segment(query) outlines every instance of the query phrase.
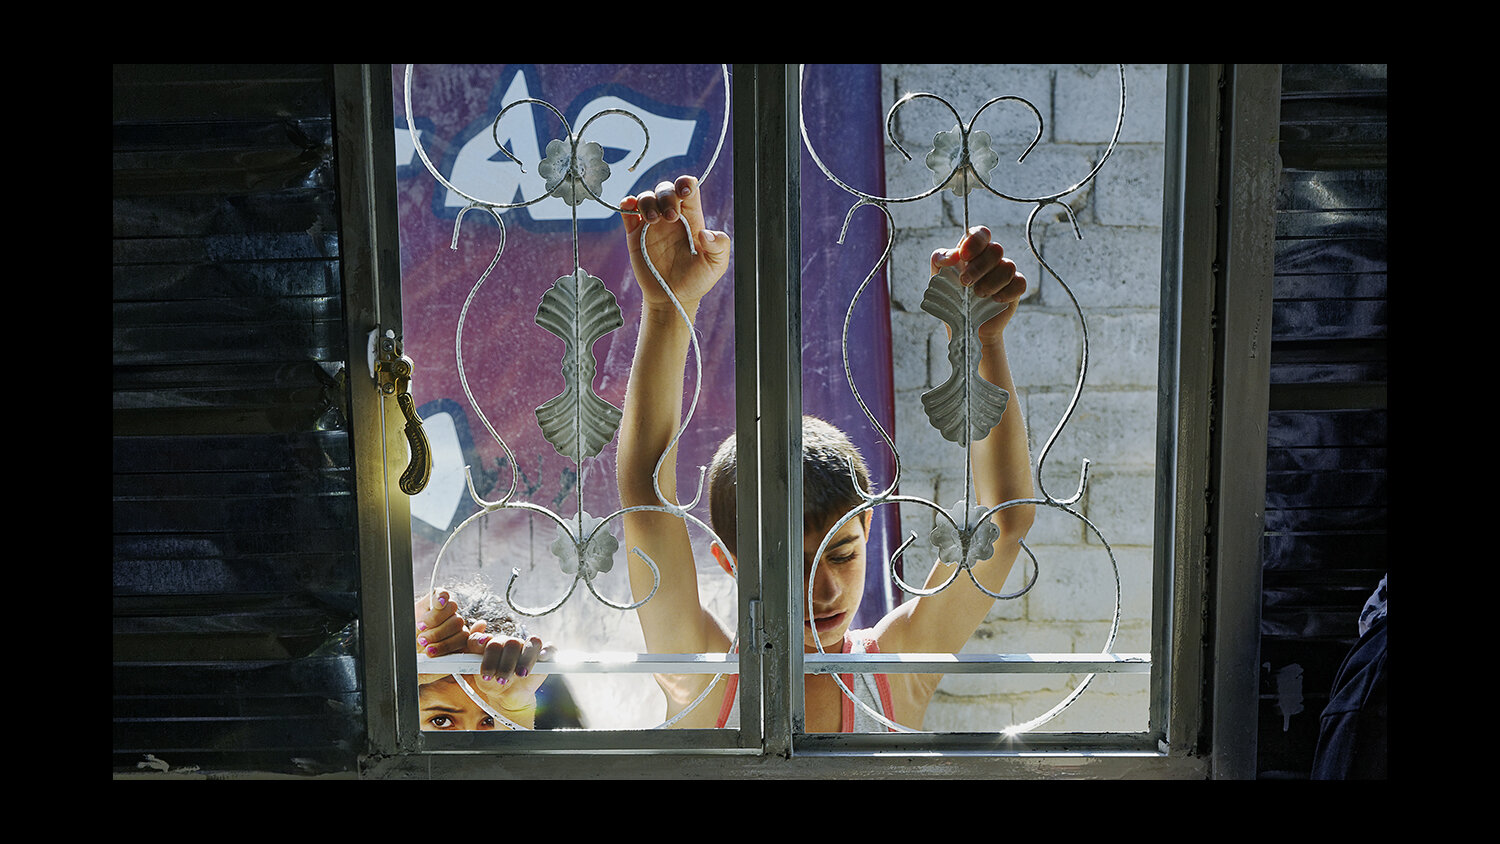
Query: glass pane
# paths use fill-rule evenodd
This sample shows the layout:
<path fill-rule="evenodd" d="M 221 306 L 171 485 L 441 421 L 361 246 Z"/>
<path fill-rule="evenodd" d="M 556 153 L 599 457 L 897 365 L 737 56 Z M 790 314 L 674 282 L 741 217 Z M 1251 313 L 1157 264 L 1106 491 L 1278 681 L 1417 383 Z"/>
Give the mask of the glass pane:
<path fill-rule="evenodd" d="M 394 78 L 405 354 L 413 363 L 412 395 L 434 458 L 430 482 L 412 499 L 413 579 L 422 593 L 429 583 L 486 594 L 515 624 L 569 654 L 646 652 L 631 590 L 616 477 L 618 418 L 639 326 L 642 296 L 631 270 L 619 208 L 622 199 L 682 174 L 707 175 L 702 194 L 710 227 L 733 231 L 724 75 L 719 65 L 685 67 L 480 65 L 415 67 L 407 116 L 405 66 L 396 65 Z M 552 673 L 540 688 L 537 727 L 654 728 L 664 720 L 663 696 L 650 672 L 595 671 Z M 733 354 L 707 354 L 703 362 L 704 393 L 679 441 L 681 488 L 691 500 L 699 473 L 734 425 Z M 735 583 L 708 554 L 706 533 L 693 525 L 705 602 L 732 632 L 737 622 Z M 696 329 L 703 349 L 726 350 L 733 347 L 733 287 L 726 281 L 697 313 Z M 564 201 L 569 182 L 548 194 L 571 161 L 570 133 L 579 138 L 577 204 Z M 466 488 L 466 466 L 478 497 L 504 508 L 482 508 Z M 459 612 L 472 615 L 479 601 L 464 595 Z M 620 546 L 590 565 L 591 552 L 611 544 Z M 692 515 L 708 521 L 706 493 Z M 462 211 L 474 198 L 494 207 Z"/>
<path fill-rule="evenodd" d="M 814 586 L 811 602 L 838 628 L 877 628 L 880 651 L 958 652 L 964 655 L 1146 653 L 1150 651 L 1156 386 L 1166 67 L 1124 67 L 1127 106 L 1120 122 L 1121 69 L 1114 65 L 903 65 L 809 66 L 803 82 L 804 407 L 844 430 L 870 466 L 870 489 L 884 492 L 895 479 L 896 461 L 876 426 L 892 435 L 899 458 L 899 482 L 890 500 L 857 506 L 871 516 L 861 601 L 819 607 L 819 592 L 848 595 L 847 585 Z M 1017 597 L 995 600 L 981 620 L 962 623 L 961 645 L 940 646 L 960 613 L 945 607 L 942 623 L 923 617 L 916 594 L 954 579 L 945 590 L 919 600 L 944 608 L 948 590 L 962 590 L 988 604 L 966 571 L 941 567 L 928 579 L 944 541 L 964 534 L 964 511 L 980 505 L 987 516 L 1000 501 L 973 498 L 971 476 L 984 483 L 985 466 L 971 470 L 962 435 L 941 433 L 953 420 L 926 408 L 950 382 L 963 384 L 965 343 L 950 344 L 948 323 L 963 316 L 927 303 L 933 250 L 954 248 L 968 227 L 985 225 L 1027 281 L 1027 289 L 1002 337 L 1015 389 L 1006 391 L 1005 410 L 1024 418 L 1032 473 L 1041 459 L 1041 484 L 1027 484 L 1037 514 L 1004 583 L 980 581 L 989 592 Z M 946 731 L 997 731 L 1023 724 L 1044 731 L 1145 731 L 1150 695 L 1148 673 L 1002 673 L 947 673 L 935 686 L 913 674 L 884 675 L 895 703 L 886 708 L 872 690 L 854 696 L 909 727 Z M 824 676 L 807 681 L 808 730 L 831 730 L 838 719 L 826 709 L 848 697 Z M 963 178 L 963 149 L 984 183 L 936 189 L 951 173 Z M 825 556 L 816 566 L 830 582 L 845 577 L 836 558 Z M 984 415 L 977 398 L 949 414 L 973 421 Z M 850 212 L 860 198 L 883 198 L 889 217 L 869 205 Z M 1085 323 L 1087 327 L 1087 376 L 1079 391 Z M 820 527 L 804 539 L 811 555 L 824 537 Z M 1083 459 L 1091 461 L 1082 495 L 1076 499 Z M 888 232 L 893 238 L 889 263 L 879 263 Z M 854 731 L 886 729 L 868 717 Z M 828 523 L 848 509 L 848 501 L 820 520 Z M 1025 511 L 1018 505 L 999 510 L 996 518 Z M 836 242 L 847 213 L 849 221 L 842 246 Z M 826 650 L 845 647 L 834 635 Z M 857 518 L 841 530 L 860 532 Z"/>

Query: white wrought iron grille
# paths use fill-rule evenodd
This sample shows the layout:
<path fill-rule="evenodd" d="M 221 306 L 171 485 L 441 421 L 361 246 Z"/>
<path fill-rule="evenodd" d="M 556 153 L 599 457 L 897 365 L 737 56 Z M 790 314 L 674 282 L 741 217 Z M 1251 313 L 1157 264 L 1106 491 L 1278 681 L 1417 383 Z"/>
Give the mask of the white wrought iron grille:
<path fill-rule="evenodd" d="M 843 225 L 863 206 L 877 209 L 886 217 L 887 247 L 849 302 L 841 343 L 846 381 L 871 423 L 891 449 L 896 473 L 887 488 L 872 494 L 858 491 L 864 502 L 835 523 L 812 558 L 815 571 L 829 541 L 846 523 L 879 506 L 903 503 L 932 510 L 939 519 L 929 539 L 943 561 L 957 564 L 943 583 L 927 589 L 907 582 L 898 571 L 898 559 L 918 538 L 913 532 L 885 563 L 888 578 L 909 596 L 927 596 L 952 588 L 975 588 L 997 600 L 1014 600 L 1028 593 L 1037 583 L 1040 562 L 1024 541 L 1020 543 L 1031 569 L 1020 589 L 1007 593 L 990 590 L 973 575 L 974 561 L 989 558 L 999 532 L 990 517 L 1005 509 L 1025 505 L 1047 506 L 1080 521 L 1096 538 L 1108 558 L 1114 581 L 1114 609 L 1108 633 L 1094 661 L 1107 671 L 1149 671 L 1149 654 L 1112 654 L 1121 618 L 1120 567 L 1100 530 L 1075 506 L 1085 494 L 1090 460 L 1083 459 L 1076 489 L 1065 499 L 1049 493 L 1040 470 L 1075 409 L 1084 386 L 1088 364 L 1088 333 L 1083 312 L 1069 285 L 1043 258 L 1032 232 L 1036 217 L 1051 205 L 1064 210 L 1077 238 L 1083 236 L 1067 199 L 1087 186 L 1107 163 L 1119 139 L 1126 112 L 1126 68 L 1120 64 L 1118 110 L 1109 144 L 1090 171 L 1077 181 L 1050 192 L 1023 194 L 989 182 L 1000 156 L 991 147 L 991 134 L 978 128 L 980 117 L 994 105 L 1010 102 L 1024 107 L 1035 119 L 1035 135 L 1016 161 L 1021 164 L 1044 135 L 1043 114 L 1033 103 L 1019 96 L 1001 95 L 988 99 L 967 119 L 944 97 L 926 92 L 904 94 L 890 109 L 885 122 L 888 141 L 908 162 L 912 158 L 892 130 L 900 109 L 921 98 L 936 101 L 951 113 L 956 125 L 936 133 L 923 161 L 932 174 L 931 189 L 902 197 L 875 195 L 850 186 L 820 159 L 802 114 L 802 141 L 820 172 L 854 198 Z M 861 295 L 890 257 L 898 228 L 888 206 L 931 199 L 949 190 L 960 202 L 962 220 L 951 241 L 971 229 L 970 196 L 982 190 L 1002 200 L 1032 206 L 1026 222 L 1026 244 L 1037 264 L 1057 282 L 1071 304 L 1079 325 L 1080 363 L 1072 398 L 1037 456 L 1036 484 L 1041 496 L 982 504 L 974 494 L 971 446 L 999 422 L 1011 396 L 979 375 L 978 327 L 1004 308 L 962 286 L 955 271 L 946 267 L 930 277 L 921 309 L 949 326 L 948 374 L 943 383 L 921 395 L 926 420 L 946 440 L 963 445 L 964 496 L 949 508 L 917 496 L 898 494 L 902 458 L 895 442 L 860 395 L 850 364 L 848 327 Z M 1007 726 L 1001 731 L 1012 736 L 1039 728 L 1071 705 L 1095 678 L 1091 671 L 1054 706 L 1033 717 Z M 894 730 L 911 731 L 912 726 L 894 723 L 854 695 L 836 672 L 830 672 L 844 694 L 873 718 Z M 1045 661 L 1054 669 L 1073 662 L 1062 655 L 1009 655 L 1038 667 Z M 941 655 L 906 655 L 906 671 L 925 661 L 927 671 L 948 661 Z M 968 584 L 958 584 L 961 573 L 968 575 Z M 808 606 L 813 601 L 809 576 Z"/>
<path fill-rule="evenodd" d="M 983 554 L 992 515 L 1010 507 L 1037 504 L 1076 519 L 1098 540 L 1115 575 L 1115 616 L 1097 654 L 895 654 L 848 656 L 822 653 L 804 660 L 805 671 L 831 673 L 845 693 L 874 718 L 894 730 L 911 731 L 916 727 L 893 723 L 855 698 L 836 672 L 930 673 L 1089 672 L 1054 707 L 1005 728 L 1010 734 L 1032 730 L 1052 719 L 1082 695 L 1097 672 L 1142 673 L 1150 669 L 1149 655 L 1112 653 L 1120 619 L 1119 567 L 1102 531 L 1076 507 L 1088 484 L 1089 460 L 1082 461 L 1076 488 L 1065 498 L 1049 493 L 1040 470 L 1075 409 L 1087 375 L 1089 343 L 1083 312 L 1066 281 L 1046 262 L 1031 235 L 1032 223 L 1045 208 L 1061 208 L 1078 236 L 1083 236 L 1067 200 L 1093 181 L 1114 151 L 1125 116 L 1125 70 L 1119 67 L 1119 111 L 1107 149 L 1084 178 L 1047 193 L 1012 193 L 988 181 L 998 157 L 977 122 L 987 109 L 1002 102 L 1018 103 L 1035 115 L 1037 139 L 1042 135 L 1042 115 L 1032 103 L 1014 95 L 990 98 L 966 120 L 944 97 L 929 93 L 907 94 L 886 115 L 887 130 L 901 108 L 918 98 L 937 102 L 951 112 L 956 125 L 937 133 L 925 160 L 934 177 L 930 190 L 895 198 L 867 193 L 847 185 L 821 160 L 803 125 L 803 142 L 823 174 L 855 199 L 844 224 L 862 207 L 876 208 L 885 216 L 890 242 L 849 303 L 841 343 L 848 387 L 895 457 L 895 477 L 880 491 L 860 494 L 865 502 L 838 522 L 827 535 L 862 513 L 894 503 L 929 509 L 939 522 L 930 539 L 961 562 L 948 581 L 928 590 L 905 581 L 896 565 L 916 538 L 912 534 L 885 563 L 889 580 L 905 593 L 920 596 L 951 588 L 977 588 L 996 599 L 1015 600 L 1036 586 L 1043 564 L 1024 543 L 1026 576 L 1022 588 L 1008 593 L 992 590 L 973 577 L 959 578 Z M 970 228 L 970 196 L 979 192 L 1032 208 L 1026 224 L 1029 252 L 1070 299 L 1080 327 L 1080 364 L 1071 400 L 1036 457 L 1038 497 L 985 504 L 974 499 L 968 448 L 1004 414 L 1010 397 L 979 377 L 975 329 L 993 314 L 945 271 L 930 278 L 923 309 L 953 329 L 949 348 L 950 378 L 923 398 L 925 416 L 944 438 L 964 446 L 964 497 L 948 507 L 919 496 L 896 493 L 902 462 L 896 443 L 861 397 L 850 365 L 848 324 L 858 302 L 889 258 L 897 227 L 889 206 L 930 200 L 947 190 L 962 202 L 962 232 Z M 556 197 L 573 208 L 573 272 L 557 279 L 536 304 L 536 323 L 564 341 L 564 392 L 536 409 L 535 422 L 556 451 L 580 466 L 614 437 L 620 411 L 590 389 L 596 362 L 590 350 L 594 342 L 623 323 L 617 300 L 578 258 L 578 207 L 590 202 L 621 212 L 600 196 L 611 169 L 586 134 L 596 115 L 548 144 L 546 157 L 533 165 L 546 180 L 545 194 L 506 202 L 448 182 L 428 158 L 414 124 L 409 126 L 416 151 L 433 178 L 468 202 L 454 221 L 453 247 L 457 248 L 461 222 L 470 209 L 489 213 L 501 236 L 488 266 L 472 286 L 455 330 L 455 353 L 464 392 L 476 417 L 504 451 L 512 473 L 508 491 L 496 500 L 485 500 L 468 480 L 469 494 L 479 509 L 451 530 L 433 562 L 428 586 L 440 585 L 439 573 L 454 538 L 497 510 L 523 510 L 553 523 L 556 533 L 550 549 L 573 585 L 553 600 L 534 607 L 512 599 L 519 571 L 512 572 L 506 595 L 517 614 L 532 618 L 550 615 L 572 599 L 581 583 L 602 611 L 630 612 L 651 599 L 618 602 L 595 589 L 595 577 L 610 570 L 620 549 L 607 527 L 628 510 L 596 516 L 585 510 L 581 476 L 569 514 L 517 495 L 518 459 L 470 390 L 464 370 L 463 334 L 470 304 L 503 259 L 506 232 L 502 212 Z M 560 673 L 736 673 L 734 654 L 669 655 L 564 653 L 551 670 Z M 474 673 L 479 657 L 453 656 L 423 661 L 422 673 Z M 691 512 L 703 490 L 701 474 L 697 494 L 685 505 L 664 502 L 653 509 L 689 521 L 712 538 L 712 530 Z M 701 354 L 694 336 L 692 396 L 677 437 L 690 427 L 701 390 Z M 545 100 L 529 98 L 504 104 L 493 123 L 517 106 L 547 108 L 567 127 L 563 113 Z M 622 108 L 605 112 L 635 121 L 647 136 L 646 123 Z M 406 103 L 411 115 L 411 66 L 407 67 Z M 622 549 L 635 554 L 655 572 L 655 564 L 637 549 Z M 906 159 L 911 157 L 893 135 L 890 142 Z M 718 151 L 699 177 L 707 182 Z M 517 160 L 496 138 L 498 153 Z M 723 70 L 727 102 L 730 77 Z"/>

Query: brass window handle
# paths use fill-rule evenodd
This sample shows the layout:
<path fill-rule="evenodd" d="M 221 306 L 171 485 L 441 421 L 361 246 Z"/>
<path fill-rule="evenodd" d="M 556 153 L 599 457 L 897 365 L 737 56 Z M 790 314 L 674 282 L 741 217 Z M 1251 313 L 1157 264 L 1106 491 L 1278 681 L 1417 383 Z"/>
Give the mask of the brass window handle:
<path fill-rule="evenodd" d="M 432 460 L 430 447 L 413 399 L 409 392 L 410 378 L 401 379 L 396 398 L 399 406 L 406 420 L 404 431 L 409 446 L 410 462 L 398 481 L 399 489 L 409 496 L 419 494 L 427 485 L 431 476 Z M 409 368 L 410 359 L 402 358 Z"/>
<path fill-rule="evenodd" d="M 394 395 L 405 419 L 404 433 L 408 443 L 410 459 L 398 482 L 399 489 L 408 496 L 418 494 L 426 487 L 431 477 L 432 463 L 431 449 L 410 391 L 410 387 L 414 366 L 412 360 L 402 354 L 400 341 L 388 334 L 380 337 L 374 364 L 374 373 L 378 389 L 386 395 Z"/>

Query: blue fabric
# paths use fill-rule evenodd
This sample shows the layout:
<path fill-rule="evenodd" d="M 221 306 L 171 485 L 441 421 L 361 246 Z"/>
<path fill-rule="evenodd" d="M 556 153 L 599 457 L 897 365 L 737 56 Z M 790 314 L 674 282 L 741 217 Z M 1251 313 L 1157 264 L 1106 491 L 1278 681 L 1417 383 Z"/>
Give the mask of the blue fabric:
<path fill-rule="evenodd" d="M 1321 717 L 1319 741 L 1313 761 L 1312 780 L 1354 779 L 1387 779 L 1388 700 L 1386 618 L 1382 615 L 1375 620 L 1346 657 L 1335 678 L 1329 702 Z"/>

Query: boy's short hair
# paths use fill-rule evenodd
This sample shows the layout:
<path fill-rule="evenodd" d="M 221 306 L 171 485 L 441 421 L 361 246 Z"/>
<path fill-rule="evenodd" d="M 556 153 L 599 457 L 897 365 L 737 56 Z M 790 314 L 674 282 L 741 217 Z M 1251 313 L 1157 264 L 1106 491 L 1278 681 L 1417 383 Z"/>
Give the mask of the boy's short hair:
<path fill-rule="evenodd" d="M 804 530 L 823 527 L 865 502 L 860 493 L 869 491 L 869 472 L 858 449 L 839 428 L 819 418 L 804 415 L 802 431 Z M 737 555 L 737 448 L 735 435 L 731 435 L 717 449 L 709 469 L 710 525 L 731 554 Z"/>

